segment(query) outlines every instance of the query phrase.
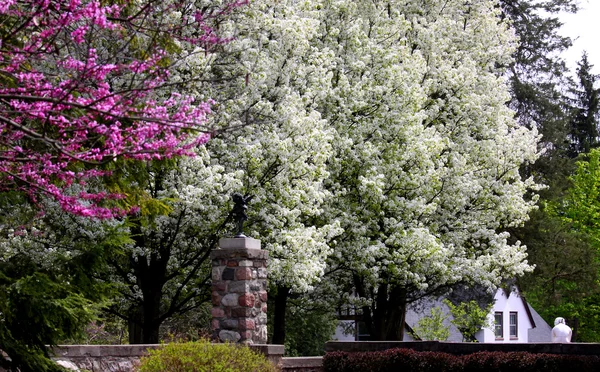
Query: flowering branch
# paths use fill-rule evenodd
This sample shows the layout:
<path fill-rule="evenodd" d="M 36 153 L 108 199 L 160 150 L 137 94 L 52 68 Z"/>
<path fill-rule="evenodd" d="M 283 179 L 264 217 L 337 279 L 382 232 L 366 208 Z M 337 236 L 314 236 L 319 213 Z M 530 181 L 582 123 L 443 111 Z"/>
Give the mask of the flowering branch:
<path fill-rule="evenodd" d="M 111 174 L 94 167 L 120 158 L 142 160 L 159 159 L 191 154 L 192 148 L 207 141 L 209 136 L 203 126 L 210 112 L 211 100 L 198 101 L 196 97 L 183 95 L 173 91 L 170 77 L 178 51 L 196 48 L 206 51 L 229 40 L 217 36 L 207 21 L 227 15 L 243 2 L 233 2 L 217 10 L 199 11 L 187 0 L 124 2 L 112 5 L 96 0 L 7 0 L 0 4 L 0 81 L 0 190 L 19 190 L 27 193 L 33 201 L 42 193 L 55 198 L 65 210 L 80 215 L 106 218 L 128 212 L 101 206 L 103 200 L 123 197 L 104 193 L 73 194 L 73 184 L 85 185 L 87 180 Z M 183 21 L 175 25 L 168 19 L 170 12 L 179 12 Z M 78 162 L 88 164 L 88 169 L 76 172 Z M 177 85 L 184 89 L 185 81 Z"/>

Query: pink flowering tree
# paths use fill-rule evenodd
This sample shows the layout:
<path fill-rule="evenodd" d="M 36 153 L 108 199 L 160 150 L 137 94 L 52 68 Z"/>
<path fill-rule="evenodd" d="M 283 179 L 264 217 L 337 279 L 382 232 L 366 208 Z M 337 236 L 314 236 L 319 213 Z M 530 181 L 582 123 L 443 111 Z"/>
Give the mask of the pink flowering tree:
<path fill-rule="evenodd" d="M 185 67 L 191 63 L 208 63 L 213 50 L 229 40 L 212 30 L 242 2 L 203 0 L 0 0 L 0 236 L 0 322 L 0 367 L 8 370 L 35 371 L 62 371 L 50 358 L 46 347 L 76 336 L 106 302 L 108 286 L 93 279 L 104 267 L 104 257 L 127 239 L 109 218 L 129 213 L 136 186 L 133 182 L 126 200 L 119 183 L 131 176 L 142 162 L 192 155 L 194 147 L 207 141 L 211 130 L 205 126 L 212 102 L 194 87 L 203 70 L 199 68 L 190 73 Z M 39 230 L 17 228 L 21 221 L 42 220 L 31 218 L 42 205 L 58 206 L 68 213 L 62 215 L 84 224 L 103 219 L 106 229 L 96 228 L 97 235 L 64 243 L 80 244 L 62 255 L 50 255 L 54 249 Z M 31 238 L 16 250 L 16 238 Z M 18 205 L 24 195 L 35 204 Z"/>
<path fill-rule="evenodd" d="M 97 0 L 2 0 L 0 4 L 0 192 L 17 190 L 25 193 L 34 203 L 43 195 L 56 199 L 65 211 L 82 216 L 108 218 L 126 213 L 125 209 L 107 201 L 122 198 L 123 194 L 100 191 L 87 187 L 90 180 L 111 175 L 107 164 L 120 159 L 150 160 L 190 154 L 191 148 L 208 140 L 209 132 L 204 125 L 212 101 L 178 93 L 185 89 L 186 81 L 171 79 L 172 73 L 177 66 L 178 54 L 184 49 L 201 55 L 209 53 L 212 48 L 228 40 L 217 36 L 210 26 L 214 20 L 226 15 L 241 2 L 215 7 L 205 7 L 201 12 L 188 0 L 101 1 Z M 179 22 L 173 23 L 168 15 L 177 13 Z"/>

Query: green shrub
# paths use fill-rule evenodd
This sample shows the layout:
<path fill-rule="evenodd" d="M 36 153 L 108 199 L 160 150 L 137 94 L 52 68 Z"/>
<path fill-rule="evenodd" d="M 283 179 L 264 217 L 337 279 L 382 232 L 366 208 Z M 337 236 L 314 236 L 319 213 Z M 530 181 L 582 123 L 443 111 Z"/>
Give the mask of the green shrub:
<path fill-rule="evenodd" d="M 414 328 L 413 334 L 418 339 L 425 341 L 446 341 L 450 334 L 450 327 L 443 324 L 448 317 L 438 306 L 431 309 L 429 316 L 422 317 Z"/>
<path fill-rule="evenodd" d="M 244 345 L 226 344 L 213 344 L 206 340 L 184 343 L 170 343 L 161 348 L 149 351 L 149 355 L 142 358 L 138 372 L 145 372 L 267 372 L 273 372 L 277 369 L 261 354 L 254 352 Z"/>

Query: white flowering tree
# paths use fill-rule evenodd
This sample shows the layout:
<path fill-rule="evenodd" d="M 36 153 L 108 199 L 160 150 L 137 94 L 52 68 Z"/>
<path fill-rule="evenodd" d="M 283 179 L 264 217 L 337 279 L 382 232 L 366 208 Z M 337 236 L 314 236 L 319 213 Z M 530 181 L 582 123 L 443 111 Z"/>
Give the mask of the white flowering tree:
<path fill-rule="evenodd" d="M 167 262 L 161 265 L 176 268 L 189 261 L 172 259 L 190 246 L 203 251 L 196 258 L 205 259 L 230 211 L 229 194 L 233 191 L 256 195 L 251 204 L 246 234 L 260 239 L 271 255 L 270 277 L 276 305 L 275 342 L 283 342 L 283 317 L 287 296 L 312 289 L 323 274 L 328 256 L 331 275 L 325 286 L 355 290 L 372 336 L 379 339 L 400 339 L 405 303 L 462 282 L 497 285 L 502 278 L 518 275 L 529 269 L 524 247 L 510 241 L 505 229 L 523 223 L 534 201 L 525 194 L 536 185 L 519 177 L 518 166 L 536 159 L 536 133 L 517 126 L 505 105 L 508 95 L 499 65 L 507 63 L 515 42 L 507 26 L 499 21 L 493 1 L 464 2 L 392 1 L 381 5 L 364 2 L 256 2 L 250 5 L 232 24 L 220 24 L 220 31 L 236 37 L 219 52 L 204 57 L 210 64 L 211 83 L 198 87 L 218 101 L 212 125 L 219 127 L 224 123 L 241 129 L 214 137 L 196 160 L 179 164 L 173 171 L 165 168 L 159 195 L 172 209 L 170 214 L 139 223 L 141 234 L 131 252 L 134 264 L 128 267 L 130 297 L 140 299 L 136 321 L 141 324 L 165 316 L 156 303 L 198 288 L 177 280 L 163 283 L 145 295 L 142 271 L 151 272 L 153 258 Z M 194 74 L 206 64 L 191 60 L 182 71 Z M 195 226 L 175 239 L 173 226 Z M 145 301 L 154 306 L 153 315 L 142 315 Z M 199 259 L 193 267 L 202 268 L 205 263 Z M 153 243 L 161 239 L 174 244 Z M 203 205 L 215 206 L 210 213 Z"/>
<path fill-rule="evenodd" d="M 203 74 L 208 83 L 198 82 L 197 93 L 212 97 L 217 102 L 213 107 L 214 115 L 208 124 L 215 128 L 229 127 L 238 129 L 217 134 L 191 159 L 183 159 L 174 164 L 155 163 L 142 170 L 144 187 L 159 208 L 143 210 L 139 216 L 130 218 L 133 244 L 127 247 L 127 255 L 111 260 L 116 280 L 126 284 L 123 301 L 112 307 L 110 311 L 130 321 L 130 342 L 157 342 L 159 325 L 170 316 L 191 309 L 210 298 L 208 256 L 220 237 L 235 232 L 230 224 L 231 194 L 235 192 L 254 195 L 248 213 L 250 218 L 246 224 L 245 234 L 259 239 L 270 254 L 269 273 L 271 286 L 279 293 L 302 293 L 311 289 L 323 274 L 331 249 L 328 243 L 333 236 L 341 232 L 337 222 L 321 222 L 322 205 L 330 195 L 322 183 L 329 176 L 325 165 L 332 153 L 333 131 L 315 108 L 315 102 L 327 92 L 328 72 L 332 53 L 311 48 L 310 43 L 318 24 L 313 5 L 291 9 L 293 3 L 264 1 L 248 5 L 231 23 L 220 24 L 219 34 L 233 39 L 214 53 L 182 60 L 180 74 Z"/>
<path fill-rule="evenodd" d="M 460 282 L 497 286 L 502 278 L 519 275 L 528 270 L 525 249 L 517 242 L 510 242 L 506 229 L 524 222 L 535 200 L 526 193 L 536 186 L 529 180 L 521 180 L 519 166 L 536 159 L 536 133 L 518 126 L 506 104 L 508 96 L 500 65 L 508 63 L 515 42 L 507 24 L 500 22 L 495 1 L 413 1 L 401 0 L 382 3 L 338 1 L 326 3 L 324 21 L 321 26 L 322 47 L 336 52 L 332 92 L 320 109 L 336 130 L 335 154 L 330 163 L 329 188 L 334 195 L 327 215 L 340 221 L 345 233 L 337 242 L 329 269 L 357 295 L 365 322 L 373 339 L 402 339 L 405 305 L 410 301 Z"/>

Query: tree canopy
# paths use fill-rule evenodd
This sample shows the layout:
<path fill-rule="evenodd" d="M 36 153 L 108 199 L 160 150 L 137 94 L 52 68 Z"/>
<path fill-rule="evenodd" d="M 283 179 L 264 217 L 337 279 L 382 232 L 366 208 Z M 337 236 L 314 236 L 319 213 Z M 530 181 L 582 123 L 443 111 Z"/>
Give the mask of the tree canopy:
<path fill-rule="evenodd" d="M 130 322 L 130 342 L 158 342 L 158 328 L 166 318 L 192 309 L 208 299 L 209 267 L 208 254 L 229 226 L 232 191 L 255 195 L 248 213 L 247 234 L 260 240 L 270 255 L 270 294 L 275 297 L 275 339 L 283 343 L 284 317 L 288 299 L 310 292 L 331 294 L 322 298 L 358 304 L 373 339 L 400 339 L 406 303 L 462 283 L 492 287 L 531 270 L 524 247 L 508 233 L 526 220 L 535 203 L 536 180 L 518 172 L 538 159 L 537 125 L 521 126 L 506 103 L 511 99 L 506 74 L 518 45 L 510 25 L 496 1 L 391 0 L 386 2 L 257 0 L 233 12 L 233 5 L 219 2 L 152 1 L 121 5 L 75 1 L 52 4 L 46 11 L 58 23 L 62 9 L 81 10 L 81 17 L 53 34 L 52 53 L 29 62 L 43 82 L 49 72 L 48 91 L 62 93 L 45 99 L 25 70 L 31 67 L 6 59 L 7 80 L 0 87 L 15 97 L 0 102 L 3 116 L 21 126 L 2 126 L 11 135 L 24 128 L 34 132 L 21 135 L 24 145 L 5 135 L 3 184 L 7 190 L 22 192 L 46 206 L 63 206 L 8 236 L 5 252 L 29 252 L 51 257 L 84 255 L 95 248 L 102 265 L 89 283 L 112 283 L 118 293 L 108 311 Z M 30 9 L 12 3 L 4 9 L 7 21 L 2 33 L 24 25 L 36 31 L 41 27 Z M 48 167 L 43 179 L 10 176 L 28 162 L 40 167 L 38 155 L 46 151 Z M 15 36 L 9 44 L 14 52 L 27 47 Z M 15 103 L 32 115 L 16 120 Z M 127 203 L 110 202 L 122 191 L 127 190 Z M 197 135 L 200 127 L 230 130 Z M 96 239 L 96 247 L 82 247 L 78 242 Z M 22 164 L 13 156 L 22 151 L 27 160 Z M 71 214 L 105 218 L 81 220 Z M 122 205 L 138 205 L 125 215 Z M 33 115 L 37 103 L 45 116 Z M 101 14 L 87 16 L 92 6 Z"/>
<path fill-rule="evenodd" d="M 111 173 L 111 167 L 105 165 L 122 158 L 145 160 L 188 154 L 190 149 L 207 141 L 206 115 L 210 113 L 210 100 L 178 93 L 174 88 L 175 83 L 179 89 L 185 87 L 185 80 L 174 81 L 169 74 L 181 61 L 179 51 L 187 49 L 187 59 L 225 41 L 209 28 L 206 20 L 228 11 L 230 6 L 203 11 L 185 0 L 125 2 L 24 0 L 3 2 L 0 8 L 0 28 L 2 55 L 0 66 L 0 185 L 1 190 L 22 190 L 35 202 L 43 194 L 55 198 L 64 210 L 80 215 L 106 218 L 128 212 L 105 201 L 122 198 L 122 194 L 85 187 L 89 181 Z M 175 25 L 169 17 L 178 11 L 181 21 Z"/>

